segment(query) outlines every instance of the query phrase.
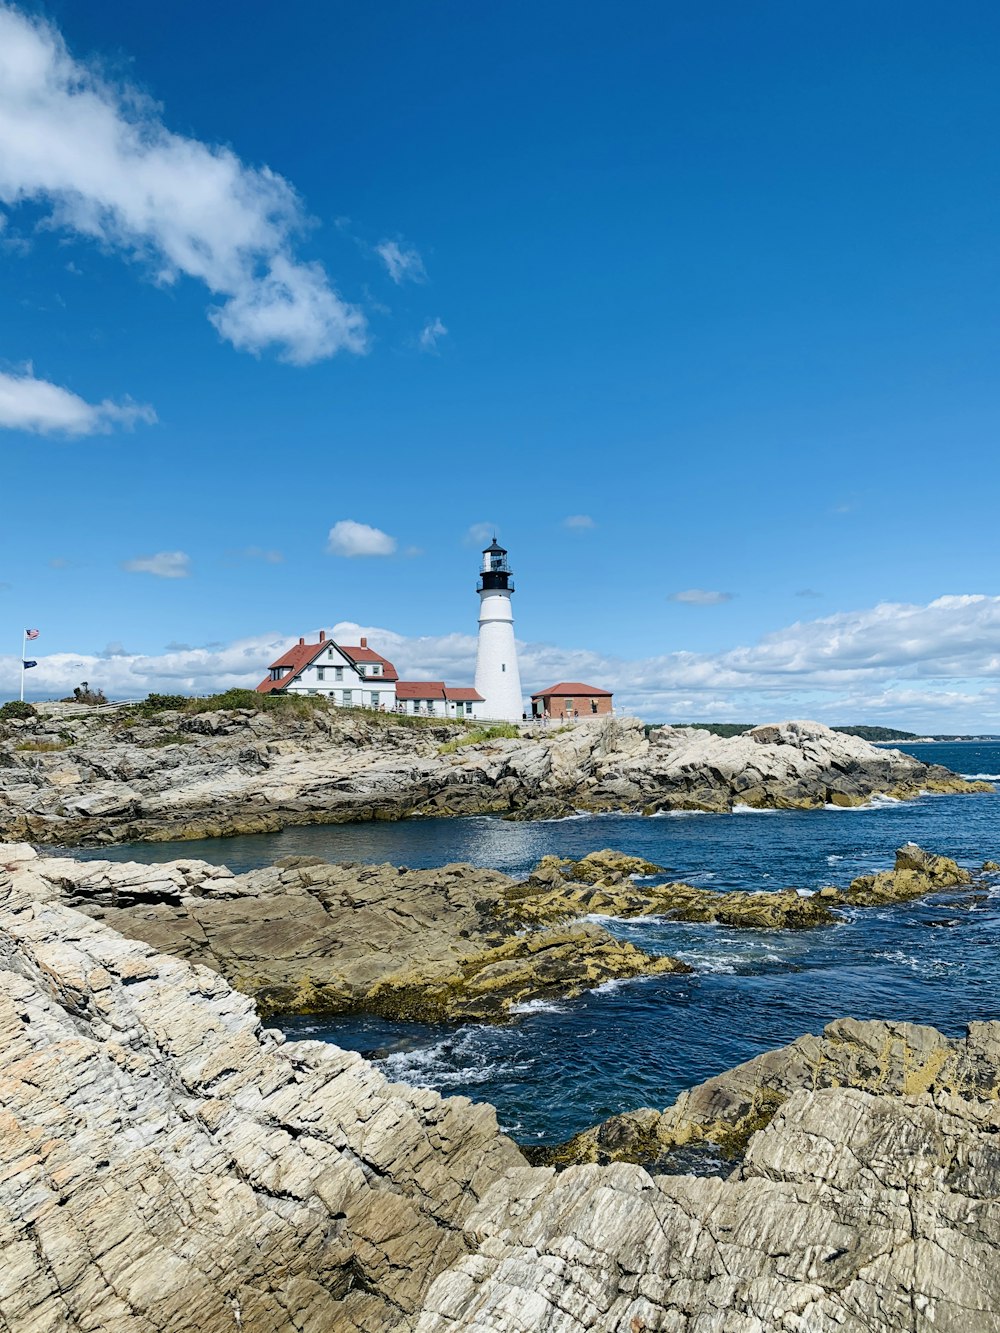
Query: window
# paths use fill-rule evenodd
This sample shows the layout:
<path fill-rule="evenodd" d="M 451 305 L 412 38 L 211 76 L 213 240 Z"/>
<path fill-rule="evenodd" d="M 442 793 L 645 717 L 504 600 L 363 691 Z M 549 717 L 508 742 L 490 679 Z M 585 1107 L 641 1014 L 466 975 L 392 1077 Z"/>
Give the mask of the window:
<path fill-rule="evenodd" d="M 377 707 L 379 703 L 379 693 L 376 691 L 372 691 L 370 697 L 370 702 L 373 707 Z"/>
<path fill-rule="evenodd" d="M 432 701 L 428 700 L 426 704 L 427 711 L 428 715 L 434 716 L 435 711 L 435 706 Z"/>
<path fill-rule="evenodd" d="M 343 679 L 343 667 L 338 666 L 334 668 L 334 677 L 336 681 L 341 682 Z"/>
<path fill-rule="evenodd" d="M 343 702 L 344 706 L 351 706 L 353 703 L 353 691 L 349 690 L 343 690 Z"/>
<path fill-rule="evenodd" d="M 505 673 L 506 669 L 506 664 L 502 662 L 501 667 L 501 671 Z"/>
<path fill-rule="evenodd" d="M 596 714 L 598 711 L 598 700 L 595 698 L 590 700 L 591 707 L 591 711 Z"/>
<path fill-rule="evenodd" d="M 317 677 L 318 681 L 323 681 L 325 678 L 325 668 L 321 667 L 317 667 Z"/>
<path fill-rule="evenodd" d="M 374 676 L 378 676 L 381 671 L 380 665 L 376 664 L 372 664 L 371 673 Z"/>
<path fill-rule="evenodd" d="M 334 651 L 332 647 L 328 651 L 328 659 L 332 660 L 334 657 Z"/>
<path fill-rule="evenodd" d="M 467 702 L 465 706 L 467 715 L 471 716 L 473 712 L 473 705 L 471 701 Z"/>

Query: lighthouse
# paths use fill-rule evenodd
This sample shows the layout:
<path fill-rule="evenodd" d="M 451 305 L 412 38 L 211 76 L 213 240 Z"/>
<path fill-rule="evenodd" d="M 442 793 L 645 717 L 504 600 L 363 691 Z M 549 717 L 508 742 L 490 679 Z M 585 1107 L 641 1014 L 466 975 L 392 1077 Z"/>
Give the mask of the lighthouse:
<path fill-rule="evenodd" d="M 500 546 L 495 537 L 484 553 L 477 590 L 480 600 L 479 624 L 475 688 L 484 700 L 482 711 L 487 718 L 519 721 L 524 713 L 513 626 L 511 599 L 513 588 L 506 550 Z"/>

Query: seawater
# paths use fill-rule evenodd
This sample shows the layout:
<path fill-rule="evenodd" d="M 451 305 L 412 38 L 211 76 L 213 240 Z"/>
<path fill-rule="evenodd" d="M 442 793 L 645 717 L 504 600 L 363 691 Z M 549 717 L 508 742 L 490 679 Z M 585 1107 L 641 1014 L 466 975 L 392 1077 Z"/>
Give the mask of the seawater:
<path fill-rule="evenodd" d="M 324 1039 L 366 1053 L 392 1078 L 494 1103 L 502 1126 L 521 1142 L 555 1142 L 618 1111 L 668 1104 L 681 1089 L 845 1015 L 929 1023 L 955 1036 L 972 1020 L 1000 1018 L 998 935 L 1000 924 L 999 875 L 983 889 L 950 891 L 909 905 L 849 912 L 837 926 L 805 932 L 759 932 L 649 919 L 601 921 L 616 934 L 654 953 L 670 953 L 690 963 L 695 973 L 607 985 L 575 1001 L 526 1005 L 509 1026 L 424 1026 L 366 1018 L 345 1020 L 289 1017 L 279 1023 L 289 1037 Z M 242 872 L 291 854 L 426 867 L 464 860 L 523 876 L 546 852 L 577 857 L 606 846 L 641 855 L 665 867 L 670 877 L 717 889 L 817 888 L 890 866 L 895 848 L 910 839 L 973 868 L 1000 856 L 1000 795 L 926 796 L 907 804 L 877 799 L 864 808 L 805 812 L 738 812 L 731 815 L 587 816 L 530 824 L 485 817 L 291 828 L 280 833 L 200 842 L 133 844 L 86 854 L 151 862 L 198 856 Z M 1000 743 L 902 746 L 924 761 L 939 763 L 964 774 L 1000 778 Z"/>

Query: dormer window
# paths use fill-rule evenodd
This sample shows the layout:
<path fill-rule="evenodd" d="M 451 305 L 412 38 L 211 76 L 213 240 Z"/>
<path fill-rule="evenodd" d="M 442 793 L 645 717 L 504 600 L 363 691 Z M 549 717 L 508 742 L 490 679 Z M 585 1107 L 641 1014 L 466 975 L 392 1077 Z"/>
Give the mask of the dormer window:
<path fill-rule="evenodd" d="M 374 664 L 371 669 L 371 675 L 375 676 L 379 675 L 381 669 L 378 664 Z"/>

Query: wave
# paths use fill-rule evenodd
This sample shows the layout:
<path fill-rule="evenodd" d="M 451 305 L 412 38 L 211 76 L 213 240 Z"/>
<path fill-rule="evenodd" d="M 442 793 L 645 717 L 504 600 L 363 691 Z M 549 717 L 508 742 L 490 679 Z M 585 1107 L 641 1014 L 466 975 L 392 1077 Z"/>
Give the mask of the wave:
<path fill-rule="evenodd" d="M 732 814 L 774 815 L 782 812 L 777 809 L 773 808 L 759 808 L 739 803 L 735 803 L 732 809 Z"/>
<path fill-rule="evenodd" d="M 890 809 L 897 807 L 903 803 L 901 799 L 886 794 L 876 793 L 865 802 L 854 806 L 843 806 L 833 803 L 826 803 L 823 808 L 827 810 L 845 813 Z M 921 792 L 922 795 L 930 793 Z"/>
<path fill-rule="evenodd" d="M 543 1012 L 562 1013 L 567 1011 L 567 1004 L 552 1000 L 534 999 L 511 1005 L 509 1012 L 515 1015 L 528 1015 Z"/>
<path fill-rule="evenodd" d="M 718 812 L 700 809 L 673 809 L 671 810 L 662 810 L 654 812 L 649 818 L 675 818 L 695 816 L 712 815 Z"/>
<path fill-rule="evenodd" d="M 488 1046 L 491 1034 L 481 1029 L 471 1027 L 430 1045 L 393 1052 L 373 1064 L 389 1079 L 415 1086 L 429 1087 L 439 1091 L 460 1087 L 494 1082 L 500 1078 L 523 1072 L 528 1065 L 514 1061 L 499 1061 L 490 1058 Z"/>
<path fill-rule="evenodd" d="M 983 781 L 1000 781 L 1000 774 L 988 773 L 973 773 L 971 774 L 966 773 L 959 775 L 964 779 L 968 781 L 982 780 Z"/>

